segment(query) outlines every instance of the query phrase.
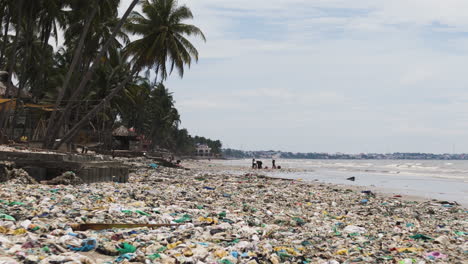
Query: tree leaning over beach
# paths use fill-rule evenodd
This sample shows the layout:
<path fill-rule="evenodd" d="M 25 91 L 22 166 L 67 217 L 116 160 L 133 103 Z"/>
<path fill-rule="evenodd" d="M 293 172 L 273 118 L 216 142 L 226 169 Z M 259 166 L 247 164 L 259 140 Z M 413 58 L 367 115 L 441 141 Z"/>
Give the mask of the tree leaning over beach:
<path fill-rule="evenodd" d="M 78 85 L 73 91 L 68 99 L 68 102 L 63 112 L 56 122 L 52 119 L 49 120 L 46 139 L 44 141 L 44 147 L 49 148 L 52 146 L 56 150 L 62 143 L 67 142 L 75 135 L 79 128 L 75 132 L 73 128 L 64 136 L 71 134 L 70 138 L 66 141 L 63 139 L 57 144 L 52 145 L 57 132 L 53 133 L 50 133 L 53 127 L 61 127 L 69 118 L 74 105 L 74 101 L 78 99 L 80 95 L 82 95 L 89 81 L 92 79 L 94 72 L 105 56 L 110 46 L 116 42 L 115 38 L 120 32 L 120 30 L 135 6 L 139 3 L 139 0 L 133 0 L 130 4 L 123 16 L 113 27 L 108 38 L 100 45 L 100 49 L 96 56 L 88 64 L 89 67 Z M 87 118 L 94 118 L 95 112 L 94 114 Z M 65 90 L 67 87 L 63 87 Z M 82 123 L 86 123 L 86 120 Z"/>
<path fill-rule="evenodd" d="M 70 141 L 80 129 L 104 107 L 113 98 L 126 87 L 127 83 L 136 77 L 141 70 L 146 70 L 150 74 L 153 69 L 155 74 L 160 76 L 163 81 L 176 69 L 182 78 L 185 66 L 190 67 L 193 60 L 198 61 L 198 52 L 194 45 L 185 37 L 195 36 L 200 37 L 206 42 L 205 36 L 199 28 L 190 24 L 183 24 L 184 20 L 192 19 L 193 15 L 190 9 L 186 5 L 178 6 L 177 0 L 145 0 L 142 7 L 143 13 L 133 12 L 124 27 L 127 31 L 141 37 L 128 45 L 125 50 L 130 57 L 133 65 L 131 73 L 98 104 L 70 129 L 54 147 L 54 149 L 59 148 L 62 144 Z"/>

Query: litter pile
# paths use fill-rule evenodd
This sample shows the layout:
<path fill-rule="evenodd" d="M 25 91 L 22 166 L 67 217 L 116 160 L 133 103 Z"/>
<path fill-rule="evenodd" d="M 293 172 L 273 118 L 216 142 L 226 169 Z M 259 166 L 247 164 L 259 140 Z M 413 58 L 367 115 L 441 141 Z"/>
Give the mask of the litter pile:
<path fill-rule="evenodd" d="M 0 183 L 4 182 L 8 182 L 12 184 L 37 184 L 38 182 L 33 178 L 24 170 L 20 168 L 14 168 L 14 164 L 10 162 L 7 162 L 3 161 L 5 162 L 0 162 Z"/>
<path fill-rule="evenodd" d="M 63 174 L 51 180 L 42 182 L 40 183 L 51 185 L 56 185 L 60 184 L 65 185 L 75 185 L 82 184 L 83 182 L 83 180 L 77 176 L 76 175 L 75 173 L 71 171 L 66 171 L 68 172 L 61 173 Z"/>
<path fill-rule="evenodd" d="M 464 263 L 468 256 L 467 211 L 456 204 L 429 202 L 410 202 L 395 198 L 382 197 L 371 192 L 359 192 L 331 186 L 268 178 L 257 175 L 234 175 L 216 170 L 199 168 L 188 171 L 148 165 L 148 161 L 138 160 L 131 163 L 138 169 L 131 175 L 129 183 L 108 183 L 72 185 L 21 185 L 9 183 L 0 185 L 0 263 L 226 263 L 327 263 L 331 264 L 348 263 Z"/>

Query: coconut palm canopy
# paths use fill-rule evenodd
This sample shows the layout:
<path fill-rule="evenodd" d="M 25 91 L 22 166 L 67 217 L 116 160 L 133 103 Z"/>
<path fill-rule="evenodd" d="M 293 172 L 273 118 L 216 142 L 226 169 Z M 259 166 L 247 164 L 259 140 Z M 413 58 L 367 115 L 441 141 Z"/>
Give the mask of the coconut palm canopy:
<path fill-rule="evenodd" d="M 179 129 L 180 117 L 169 89 L 156 79 L 161 75 L 163 82 L 174 69 L 183 77 L 184 67 L 189 67 L 199 59 L 199 52 L 189 40 L 193 36 L 206 40 L 200 28 L 187 22 L 194 17 L 189 7 L 179 4 L 174 0 L 39 0 L 35 1 L 19 0 L 1 0 L 0 5 L 0 70 L 11 72 L 14 77 L 10 87 L 9 97 L 16 98 L 19 90 L 21 95 L 17 109 L 8 113 L 0 111 L 0 130 L 13 132 L 17 124 L 18 116 L 27 113 L 20 108 L 31 101 L 60 111 L 52 111 L 50 115 L 42 115 L 43 121 L 47 126 L 42 140 L 44 148 L 58 148 L 60 144 L 72 141 L 76 133 L 86 126 L 97 132 L 125 136 L 141 135 L 155 143 L 154 148 L 160 147 L 191 154 L 196 142 L 185 129 Z M 0 98 L 6 94 L 6 84 L 10 81 L 5 71 L 0 77 Z M 159 74 L 140 76 L 137 72 L 154 70 Z M 119 6 L 128 5 L 127 10 L 119 16 Z M 136 6 L 141 7 L 142 12 L 132 12 Z M 64 40 L 62 46 L 57 46 L 58 39 Z M 38 124 L 28 123 L 34 129 Z M 129 131 L 127 127 L 134 127 L 135 131 Z M 58 145 L 56 139 L 61 139 Z"/>
<path fill-rule="evenodd" d="M 197 27 L 193 25 L 184 23 L 187 19 L 192 19 L 193 15 L 190 9 L 186 5 L 178 6 L 176 0 L 147 0 L 143 2 L 142 13 L 134 12 L 130 16 L 129 21 L 125 26 L 126 31 L 141 37 L 141 38 L 132 42 L 126 47 L 126 51 L 132 56 L 136 67 L 141 68 L 153 68 L 165 80 L 168 75 L 167 65 L 169 65 L 169 75 L 175 68 L 182 77 L 184 73 L 184 65 L 190 66 L 193 60 L 198 61 L 199 55 L 197 48 L 186 38 L 192 36 L 201 37 L 205 42 L 206 39 L 202 31 Z"/>

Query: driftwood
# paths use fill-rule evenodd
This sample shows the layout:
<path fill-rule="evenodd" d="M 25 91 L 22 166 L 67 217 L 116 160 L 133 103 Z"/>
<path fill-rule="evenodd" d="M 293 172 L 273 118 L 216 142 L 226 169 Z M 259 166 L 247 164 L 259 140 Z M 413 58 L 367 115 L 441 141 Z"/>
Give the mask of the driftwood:
<path fill-rule="evenodd" d="M 182 224 L 99 224 L 95 223 L 97 224 L 90 223 L 92 224 L 70 224 L 70 227 L 75 231 L 97 230 L 103 230 L 116 228 L 117 229 L 133 228 L 137 228 L 146 227 L 151 228 L 168 227 L 179 226 Z"/>

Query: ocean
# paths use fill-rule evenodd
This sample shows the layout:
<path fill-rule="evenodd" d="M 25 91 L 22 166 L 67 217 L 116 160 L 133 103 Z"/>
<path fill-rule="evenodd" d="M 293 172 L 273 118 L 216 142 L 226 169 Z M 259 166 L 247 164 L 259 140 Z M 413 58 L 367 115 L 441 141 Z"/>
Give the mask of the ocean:
<path fill-rule="evenodd" d="M 286 170 L 262 170 L 263 174 L 273 177 L 296 179 L 336 184 L 367 187 L 371 190 L 394 194 L 416 196 L 428 199 L 434 199 L 450 201 L 455 201 L 468 207 L 468 161 L 426 160 L 321 160 L 275 159 L 277 164 Z M 248 169 L 251 165 L 251 158 L 242 160 L 230 160 L 216 161 L 228 166 L 241 167 Z M 271 167 L 271 160 L 262 159 L 264 166 Z M 348 181 L 348 177 L 355 177 L 355 181 Z"/>

